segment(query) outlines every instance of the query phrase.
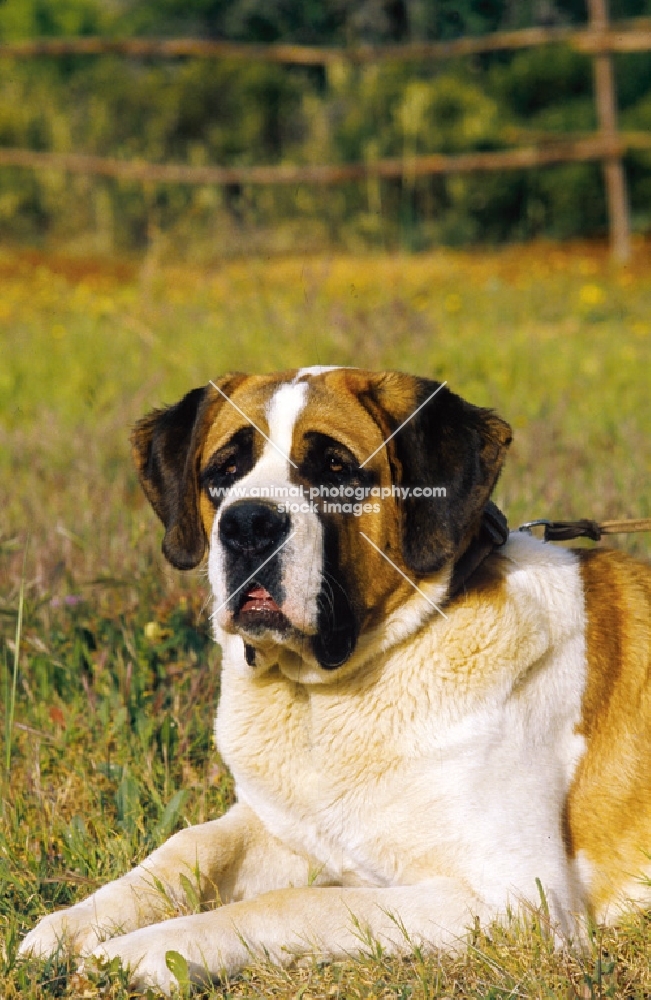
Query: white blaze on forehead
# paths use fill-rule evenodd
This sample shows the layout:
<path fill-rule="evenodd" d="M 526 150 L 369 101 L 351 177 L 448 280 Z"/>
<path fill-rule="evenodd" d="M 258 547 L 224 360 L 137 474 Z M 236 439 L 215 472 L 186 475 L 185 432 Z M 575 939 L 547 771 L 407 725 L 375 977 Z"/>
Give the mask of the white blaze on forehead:
<path fill-rule="evenodd" d="M 299 384 L 293 383 L 284 385 L 274 393 L 267 407 L 268 437 L 282 454 L 289 460 L 291 451 L 294 427 L 299 415 L 305 406 L 308 388 L 305 383 Z M 267 449 L 272 447 L 268 444 Z"/>

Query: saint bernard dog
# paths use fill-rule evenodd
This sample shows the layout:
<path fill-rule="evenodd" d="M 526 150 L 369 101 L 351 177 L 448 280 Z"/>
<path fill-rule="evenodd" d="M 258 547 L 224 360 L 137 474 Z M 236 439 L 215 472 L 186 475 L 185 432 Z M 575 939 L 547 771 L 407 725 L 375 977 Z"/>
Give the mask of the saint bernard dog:
<path fill-rule="evenodd" d="M 438 383 L 398 373 L 317 367 L 268 375 L 230 374 L 143 418 L 134 429 L 133 448 L 144 491 L 165 528 L 163 553 L 179 569 L 195 568 L 207 557 L 216 638 L 223 650 L 222 686 L 215 731 L 217 745 L 235 780 L 237 802 L 223 817 L 178 832 L 133 870 L 71 908 L 48 915 L 24 938 L 22 953 L 45 957 L 66 946 L 85 956 L 121 959 L 138 986 L 175 987 L 168 952 L 182 954 L 192 979 L 205 982 L 235 973 L 259 957 L 284 965 L 304 955 L 327 960 L 350 958 L 377 941 L 387 953 L 461 948 L 472 926 L 543 905 L 552 935 L 577 938 L 585 921 L 612 922 L 629 906 L 651 906 L 651 567 L 616 551 L 558 548 L 518 531 L 507 536 L 500 513 L 489 500 L 511 438 L 509 426 L 490 410 L 472 406 Z M 188 916 L 196 894 L 204 909 Z M 170 899 L 184 915 L 169 917 Z"/>

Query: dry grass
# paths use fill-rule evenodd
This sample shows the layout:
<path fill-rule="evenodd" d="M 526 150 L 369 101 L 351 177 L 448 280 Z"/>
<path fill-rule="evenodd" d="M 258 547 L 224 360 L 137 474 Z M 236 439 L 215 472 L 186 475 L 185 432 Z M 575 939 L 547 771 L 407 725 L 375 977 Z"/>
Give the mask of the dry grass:
<path fill-rule="evenodd" d="M 93 985 L 59 962 L 45 968 L 15 963 L 18 938 L 44 911 L 69 903 L 127 868 L 177 826 L 217 815 L 232 801 L 231 782 L 211 749 L 210 726 L 219 683 L 219 653 L 207 633 L 205 580 L 199 572 L 182 576 L 164 565 L 159 552 L 161 531 L 139 491 L 128 455 L 128 427 L 142 413 L 229 369 L 260 371 L 317 363 L 399 368 L 442 378 L 472 402 L 493 406 L 513 424 L 517 436 L 496 496 L 513 523 L 539 516 L 651 517 L 651 269 L 646 245 L 639 244 L 631 267 L 613 270 L 602 247 L 543 245 L 478 254 L 445 252 L 420 256 L 247 259 L 197 269 L 59 259 L 5 250 L 0 252 L 0 548 L 3 570 L 0 580 L 0 692 L 6 712 L 13 679 L 13 649 L 24 546 L 29 538 L 14 725 L 0 724 L 11 767 L 4 775 L 0 829 L 0 994 L 3 998 L 128 997 L 123 974 L 115 968 Z M 256 969 L 214 994 L 237 997 L 651 997 L 651 929 L 647 914 L 616 930 L 597 933 L 587 953 L 553 952 L 534 914 L 529 926 L 478 933 L 464 958 L 390 960 L 376 952 L 360 962 L 279 970 Z M 649 535 L 617 540 L 639 554 L 651 552 Z"/>

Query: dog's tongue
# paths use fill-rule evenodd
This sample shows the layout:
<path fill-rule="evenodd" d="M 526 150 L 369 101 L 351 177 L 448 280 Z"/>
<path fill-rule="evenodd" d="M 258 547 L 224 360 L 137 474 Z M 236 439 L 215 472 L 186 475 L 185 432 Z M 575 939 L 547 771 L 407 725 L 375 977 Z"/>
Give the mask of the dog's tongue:
<path fill-rule="evenodd" d="M 263 587 L 256 584 L 247 591 L 240 612 L 263 611 L 280 611 L 278 606 L 268 591 Z"/>

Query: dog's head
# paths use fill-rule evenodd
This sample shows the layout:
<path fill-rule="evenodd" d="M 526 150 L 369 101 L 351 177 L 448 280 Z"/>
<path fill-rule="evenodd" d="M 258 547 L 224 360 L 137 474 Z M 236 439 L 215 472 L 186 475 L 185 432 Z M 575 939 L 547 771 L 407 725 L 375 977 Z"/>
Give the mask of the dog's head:
<path fill-rule="evenodd" d="M 354 369 L 315 368 L 261 376 L 233 374 L 188 393 L 178 404 L 152 413 L 138 423 L 133 434 L 134 453 L 144 491 L 166 528 L 162 552 L 173 565 L 184 570 L 198 565 L 208 549 L 208 571 L 214 595 L 214 618 L 219 629 L 242 637 L 251 669 L 276 663 L 296 674 L 298 666 L 323 680 L 352 658 L 368 637 L 392 621 L 396 636 L 407 618 L 411 628 L 434 610 L 431 603 L 445 598 L 453 566 L 475 536 L 510 440 L 510 427 L 490 411 L 468 404 L 439 383 L 394 372 L 372 373 Z M 417 616 L 404 610 L 409 601 L 418 605 Z"/>

